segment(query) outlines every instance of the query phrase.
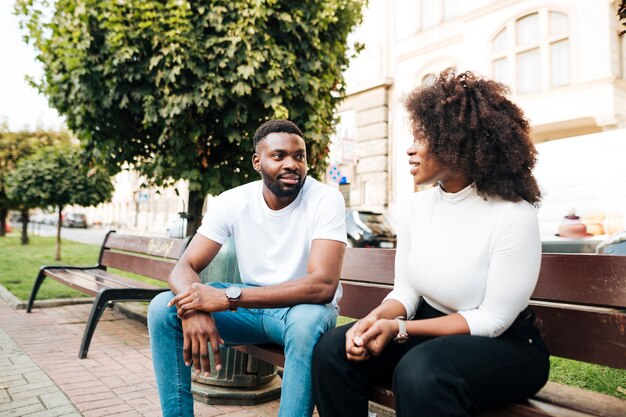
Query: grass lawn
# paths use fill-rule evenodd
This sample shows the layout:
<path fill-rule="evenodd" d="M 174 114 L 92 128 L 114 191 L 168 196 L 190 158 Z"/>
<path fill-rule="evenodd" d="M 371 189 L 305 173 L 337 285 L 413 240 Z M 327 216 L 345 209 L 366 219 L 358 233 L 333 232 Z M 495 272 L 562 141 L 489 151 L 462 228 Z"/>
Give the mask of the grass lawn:
<path fill-rule="evenodd" d="M 24 246 L 20 244 L 20 238 L 18 234 L 14 233 L 0 239 L 0 285 L 5 287 L 18 298 L 22 300 L 27 300 L 38 271 L 41 265 L 61 264 L 72 265 L 95 265 L 99 254 L 99 246 L 90 245 L 64 240 L 62 244 L 62 262 L 53 262 L 55 237 L 31 237 L 31 243 Z M 550 380 L 557 382 L 611 395 L 619 398 L 626 399 L 626 370 L 615 369 L 554 357 L 551 360 Z M 42 285 L 37 296 L 38 300 L 58 298 L 81 297 L 85 295 L 48 278 Z M 164 282 L 135 275 L 115 270 L 110 271 L 157 285 L 166 286 Z M 346 317 L 339 317 L 338 326 L 353 320 Z"/>
<path fill-rule="evenodd" d="M 44 237 L 30 236 L 30 245 L 21 245 L 18 233 L 12 233 L 0 239 L 0 284 L 6 288 L 17 298 L 24 301 L 28 300 L 34 282 L 41 265 L 68 265 L 91 266 L 97 263 L 100 247 L 66 240 L 62 240 L 61 249 L 61 255 L 62 261 L 58 262 L 54 261 L 55 243 L 55 237 Z M 46 279 L 39 289 L 37 300 L 42 300 L 60 298 L 87 297 L 87 295 L 72 289 L 51 279 Z M 113 269 L 109 271 L 164 287 L 168 284 L 161 281 L 143 277 Z"/>

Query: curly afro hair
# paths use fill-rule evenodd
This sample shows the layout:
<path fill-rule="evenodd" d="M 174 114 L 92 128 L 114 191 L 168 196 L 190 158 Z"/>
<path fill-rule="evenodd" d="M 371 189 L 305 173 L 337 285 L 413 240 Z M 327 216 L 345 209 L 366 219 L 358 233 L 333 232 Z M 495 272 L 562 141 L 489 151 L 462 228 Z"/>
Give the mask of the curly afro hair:
<path fill-rule="evenodd" d="M 524 200 L 536 206 L 540 203 L 541 193 L 532 171 L 536 161 L 537 152 L 529 136 L 529 124 L 520 108 L 504 96 L 509 92 L 507 87 L 494 81 L 482 78 L 468 71 L 458 75 L 454 72 L 442 73 L 433 84 L 419 87 L 410 93 L 404 103 L 408 112 L 413 131 L 425 134 L 429 155 L 450 171 L 461 174 L 475 183 L 478 193 L 484 197 L 497 197 L 509 201 Z"/>

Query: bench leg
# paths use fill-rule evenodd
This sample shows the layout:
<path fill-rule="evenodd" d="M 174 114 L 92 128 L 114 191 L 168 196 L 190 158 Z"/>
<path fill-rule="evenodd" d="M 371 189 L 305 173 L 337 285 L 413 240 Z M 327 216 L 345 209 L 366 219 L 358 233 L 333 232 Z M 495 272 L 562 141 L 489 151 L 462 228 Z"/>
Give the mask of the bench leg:
<path fill-rule="evenodd" d="M 86 358 L 92 337 L 99 320 L 110 301 L 149 301 L 159 293 L 169 289 L 165 288 L 156 290 L 144 290 L 132 288 L 130 289 L 117 289 L 101 290 L 96 296 L 84 333 L 79 353 L 79 358 L 82 359 Z"/>
<path fill-rule="evenodd" d="M 101 290 L 96 297 L 85 329 L 79 353 L 79 358 L 82 359 L 86 358 L 92 337 L 96 327 L 103 313 L 109 302 L 117 297 L 105 290 Z"/>
<path fill-rule="evenodd" d="M 30 313 L 39 289 L 43 281 L 46 277 L 44 272 L 44 268 L 41 268 L 35 281 L 31 292 L 26 310 L 27 313 Z"/>

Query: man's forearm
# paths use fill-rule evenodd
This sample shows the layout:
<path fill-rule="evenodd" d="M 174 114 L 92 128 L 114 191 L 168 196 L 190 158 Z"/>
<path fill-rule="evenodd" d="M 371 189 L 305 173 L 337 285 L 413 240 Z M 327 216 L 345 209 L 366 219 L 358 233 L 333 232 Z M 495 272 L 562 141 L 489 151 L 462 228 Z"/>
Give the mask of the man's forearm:
<path fill-rule="evenodd" d="M 178 294 L 183 291 L 187 289 L 195 282 L 200 282 L 200 278 L 198 274 L 191 266 L 178 262 L 172 271 L 169 277 L 168 282 L 170 288 L 174 294 Z"/>
<path fill-rule="evenodd" d="M 238 305 L 242 307 L 253 308 L 275 308 L 288 307 L 300 304 L 326 304 L 332 301 L 338 284 L 338 280 L 323 280 L 306 277 L 280 284 L 264 287 L 247 287 L 243 290 Z"/>

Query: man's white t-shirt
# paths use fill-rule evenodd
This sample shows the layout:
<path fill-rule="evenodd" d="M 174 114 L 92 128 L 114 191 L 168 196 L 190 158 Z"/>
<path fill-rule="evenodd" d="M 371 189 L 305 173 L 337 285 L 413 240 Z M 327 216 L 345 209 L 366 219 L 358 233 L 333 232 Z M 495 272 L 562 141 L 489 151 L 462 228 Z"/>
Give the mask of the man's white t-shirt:
<path fill-rule="evenodd" d="M 267 205 L 262 194 L 263 181 L 259 180 L 226 191 L 213 200 L 204 217 L 198 233 L 220 244 L 224 244 L 229 237 L 233 236 L 242 283 L 261 286 L 274 285 L 305 276 L 312 242 L 316 239 L 334 240 L 346 243 L 345 210 L 344 199 L 339 191 L 308 176 L 296 199 L 288 206 L 280 210 L 271 210 Z M 334 302 L 338 302 L 339 289 Z"/>

